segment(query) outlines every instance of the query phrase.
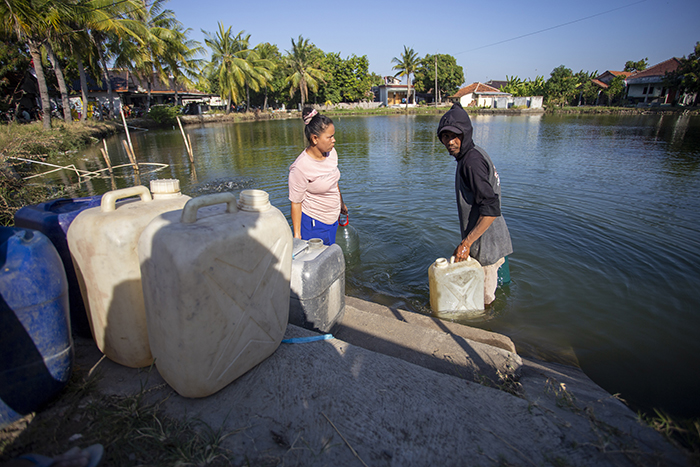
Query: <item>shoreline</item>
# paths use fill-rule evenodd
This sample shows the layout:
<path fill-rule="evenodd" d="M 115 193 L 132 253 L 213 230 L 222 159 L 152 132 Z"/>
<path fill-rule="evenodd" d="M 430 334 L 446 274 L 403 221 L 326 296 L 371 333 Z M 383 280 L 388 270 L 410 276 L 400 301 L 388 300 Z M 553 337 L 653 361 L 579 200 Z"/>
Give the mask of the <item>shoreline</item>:
<path fill-rule="evenodd" d="M 281 344 L 272 355 L 213 395 L 197 399 L 181 397 L 161 377 L 156 366 L 138 369 L 128 368 L 106 359 L 91 339 L 75 338 L 76 363 L 72 380 L 53 402 L 0 430 L 0 461 L 29 452 L 56 455 L 76 444 L 83 447 L 100 442 L 106 447 L 103 467 L 129 465 L 174 465 L 178 462 L 212 466 L 351 465 L 461 465 L 465 458 L 480 465 L 594 465 L 599 466 L 692 465 L 693 454 L 680 448 L 634 414 L 619 398 L 606 392 L 576 368 L 519 357 L 508 337 L 346 296 L 345 315 L 332 339 L 300 344 Z M 288 324 L 284 338 L 316 336 L 315 332 Z"/>

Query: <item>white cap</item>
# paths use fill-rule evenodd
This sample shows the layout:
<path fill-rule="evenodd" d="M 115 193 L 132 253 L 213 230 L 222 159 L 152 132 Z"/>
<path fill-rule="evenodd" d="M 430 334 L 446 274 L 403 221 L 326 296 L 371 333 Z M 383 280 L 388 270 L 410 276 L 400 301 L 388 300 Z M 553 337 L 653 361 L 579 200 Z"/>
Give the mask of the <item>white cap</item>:
<path fill-rule="evenodd" d="M 150 190 L 154 198 L 154 199 L 181 196 L 180 190 L 179 179 L 158 179 L 156 180 L 150 180 Z"/>

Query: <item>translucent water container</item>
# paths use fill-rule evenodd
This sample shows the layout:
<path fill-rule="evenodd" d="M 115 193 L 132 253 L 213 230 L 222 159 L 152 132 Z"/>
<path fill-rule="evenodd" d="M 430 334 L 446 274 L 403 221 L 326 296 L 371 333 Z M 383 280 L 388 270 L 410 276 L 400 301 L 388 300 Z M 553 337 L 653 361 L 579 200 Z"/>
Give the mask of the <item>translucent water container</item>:
<path fill-rule="evenodd" d="M 67 383 L 71 374 L 73 362 L 73 344 L 70 329 L 67 280 L 61 259 L 56 249 L 46 236 L 38 231 L 29 229 L 0 227 L 0 428 L 36 410 L 58 393 Z"/>
<path fill-rule="evenodd" d="M 345 311 L 345 262 L 342 249 L 336 244 L 328 246 L 324 245 L 321 239 L 311 239 L 307 241 L 294 238 L 294 248 L 292 265 L 289 321 L 293 324 L 324 333 L 330 332 L 335 325 L 341 321 Z"/>
<path fill-rule="evenodd" d="M 335 242 L 340 246 L 344 254 L 347 266 L 350 267 L 358 263 L 360 259 L 360 246 L 359 235 L 357 231 L 350 223 L 348 214 L 345 216 L 341 215 L 339 219 L 339 224 L 337 229 Z"/>
<path fill-rule="evenodd" d="M 476 259 L 469 257 L 467 261 L 454 262 L 454 255 L 449 261 L 444 258 L 439 258 L 428 268 L 431 309 L 436 313 L 446 313 L 480 311 L 484 309 L 484 273 L 482 267 Z"/>
<path fill-rule="evenodd" d="M 155 218 L 144 231 L 139 242 L 139 249 L 150 344 L 159 374 L 181 395 L 187 397 L 205 397 L 218 391 L 271 355 L 279 347 L 288 323 L 292 250 L 292 234 L 285 216 L 269 203 L 269 194 L 260 190 L 243 190 L 237 205 L 232 192 L 200 196 L 189 201 L 181 212 L 166 213 Z"/>
<path fill-rule="evenodd" d="M 180 193 L 178 180 L 152 180 L 150 190 L 142 185 L 109 192 L 103 195 L 100 208 L 87 209 L 79 214 L 69 228 L 67 239 L 84 301 L 87 307 L 93 336 L 98 347 L 109 359 L 134 369 L 150 365 L 153 361 L 149 344 L 137 247 L 139 238 L 145 227 L 157 216 L 165 212 L 181 209 L 190 198 Z"/>
<path fill-rule="evenodd" d="M 85 209 L 100 206 L 101 200 L 101 195 L 89 197 L 77 198 L 65 198 L 53 200 L 35 205 L 24 206 L 14 214 L 14 222 L 16 227 L 28 228 L 40 231 L 50 239 L 62 260 L 68 282 L 68 286 L 71 326 L 76 335 L 83 337 L 91 337 L 90 326 L 67 243 L 67 232 L 70 225 L 77 215 Z"/>

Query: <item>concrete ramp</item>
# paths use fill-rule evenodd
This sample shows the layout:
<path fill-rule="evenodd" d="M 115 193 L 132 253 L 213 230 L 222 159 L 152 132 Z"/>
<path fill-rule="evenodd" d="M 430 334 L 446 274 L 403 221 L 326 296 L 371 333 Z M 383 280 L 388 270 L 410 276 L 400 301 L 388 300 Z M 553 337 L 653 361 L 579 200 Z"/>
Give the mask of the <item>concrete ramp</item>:
<path fill-rule="evenodd" d="M 295 344 L 282 344 L 272 356 L 214 395 L 201 399 L 184 399 L 166 385 L 154 367 L 151 371 L 126 368 L 103 358 L 90 340 L 80 340 L 76 348 L 80 367 L 101 370 L 100 391 L 106 394 L 142 394 L 146 401 L 158 402 L 169 417 L 199 419 L 213 429 L 227 434 L 223 444 L 232 465 L 277 466 L 426 466 L 507 465 L 530 466 L 561 465 L 591 466 L 690 465 L 684 455 L 652 429 L 639 423 L 634 413 L 575 368 L 516 359 L 505 337 L 407 315 L 399 311 L 384 309 L 370 317 L 372 304 L 348 298 L 347 318 L 337 335 L 346 335 L 349 340 L 335 339 Z M 508 361 L 521 363 L 521 377 L 511 385 L 497 388 L 475 383 L 465 376 L 505 369 Z M 285 338 L 315 335 L 312 331 L 289 325 Z M 478 336 L 500 344 L 496 347 L 476 340 Z M 387 355 L 367 348 L 372 347 L 398 356 Z"/>
<path fill-rule="evenodd" d="M 522 360 L 515 352 L 515 346 L 509 338 L 502 335 L 441 320 L 412 312 L 390 308 L 355 298 L 347 297 L 344 317 L 334 334 L 337 338 L 362 348 L 400 359 L 442 373 L 477 382 L 485 382 L 484 377 L 494 385 L 505 379 L 516 377 L 522 365 Z"/>

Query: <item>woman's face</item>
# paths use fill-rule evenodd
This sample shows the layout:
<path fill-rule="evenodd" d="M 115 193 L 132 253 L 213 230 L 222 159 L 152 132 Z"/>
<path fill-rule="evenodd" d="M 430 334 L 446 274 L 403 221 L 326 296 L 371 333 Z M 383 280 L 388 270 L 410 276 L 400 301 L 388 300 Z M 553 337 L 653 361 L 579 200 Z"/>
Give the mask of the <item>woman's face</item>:
<path fill-rule="evenodd" d="M 335 142 L 334 134 L 335 132 L 334 124 L 330 124 L 319 136 L 312 135 L 312 137 L 314 144 L 321 153 L 325 153 L 329 152 L 333 149 Z"/>

